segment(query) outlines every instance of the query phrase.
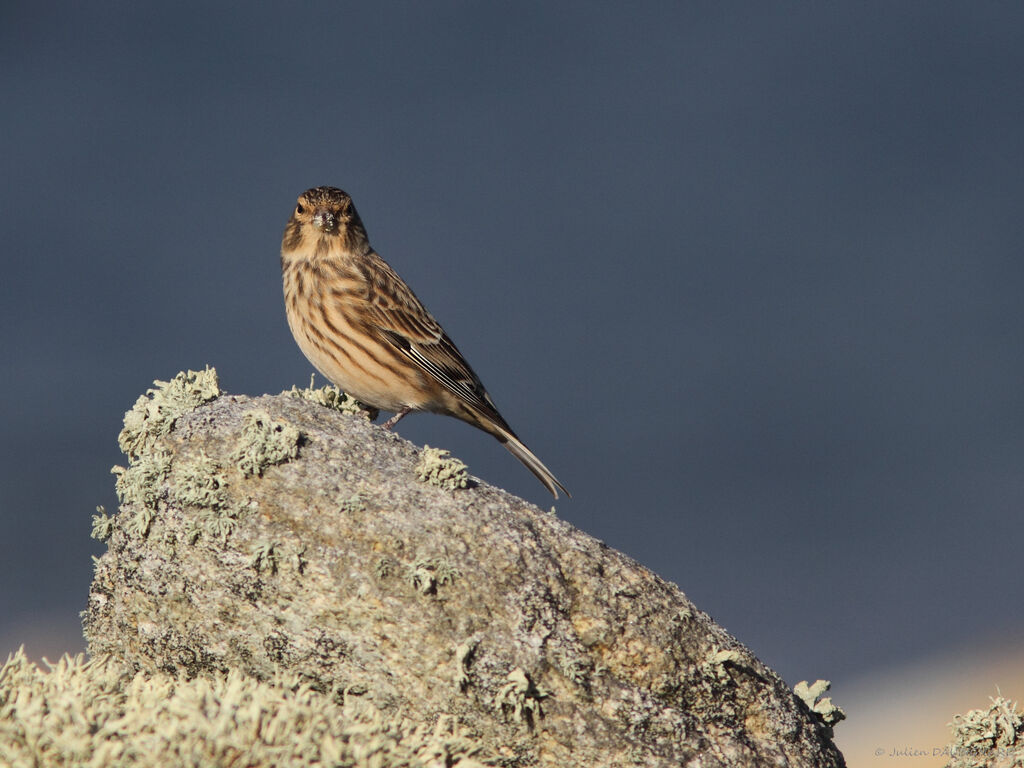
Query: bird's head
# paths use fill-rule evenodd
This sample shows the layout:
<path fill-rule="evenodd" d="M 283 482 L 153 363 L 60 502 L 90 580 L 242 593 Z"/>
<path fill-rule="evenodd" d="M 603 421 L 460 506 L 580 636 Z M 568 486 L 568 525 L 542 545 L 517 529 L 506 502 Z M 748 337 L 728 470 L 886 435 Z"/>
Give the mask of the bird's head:
<path fill-rule="evenodd" d="M 369 251 L 369 243 L 365 229 L 349 195 L 342 190 L 334 187 L 322 186 L 310 189 L 300 195 L 285 230 L 282 246 L 282 256 L 297 254 L 309 256 L 349 255 L 361 255 Z"/>

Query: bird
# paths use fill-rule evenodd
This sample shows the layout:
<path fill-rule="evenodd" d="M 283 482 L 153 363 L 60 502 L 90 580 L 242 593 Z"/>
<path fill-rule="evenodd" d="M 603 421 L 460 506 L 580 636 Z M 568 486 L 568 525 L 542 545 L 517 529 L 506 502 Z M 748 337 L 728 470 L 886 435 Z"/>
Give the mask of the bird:
<path fill-rule="evenodd" d="M 349 194 L 336 187 L 319 186 L 300 194 L 285 228 L 280 251 L 287 322 L 300 349 L 316 369 L 342 391 L 366 405 L 395 414 L 381 426 L 390 430 L 410 411 L 427 411 L 455 417 L 492 435 L 526 466 L 557 499 L 559 489 L 571 497 L 567 489 L 509 427 L 479 378 L 441 326 L 392 267 L 375 252 Z"/>

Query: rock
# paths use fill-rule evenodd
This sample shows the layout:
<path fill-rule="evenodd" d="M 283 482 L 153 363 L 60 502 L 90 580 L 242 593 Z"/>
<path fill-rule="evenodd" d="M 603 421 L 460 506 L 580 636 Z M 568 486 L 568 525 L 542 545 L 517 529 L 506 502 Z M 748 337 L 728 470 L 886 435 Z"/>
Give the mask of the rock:
<path fill-rule="evenodd" d="M 254 398 L 212 394 L 209 371 L 184 374 L 150 392 L 127 417 L 121 443 L 129 449 L 130 467 L 116 469 L 122 504 L 117 516 L 98 518 L 97 533 L 109 543 L 98 563 L 84 619 L 90 655 L 110 654 L 133 669 L 197 677 L 240 671 L 261 681 L 287 671 L 340 703 L 360 698 L 388 716 L 403 716 L 417 723 L 457 722 L 482 749 L 477 759 L 507 766 L 842 766 L 844 760 L 831 741 L 829 728 L 779 678 L 674 587 L 631 559 L 523 500 L 471 478 L 464 489 L 447 482 L 448 490 L 418 479 L 452 475 L 422 470 L 422 453 L 406 440 L 303 390 Z M 175 392 L 172 407 L 161 402 L 165 391 Z M 456 461 L 434 451 L 429 461 Z"/>

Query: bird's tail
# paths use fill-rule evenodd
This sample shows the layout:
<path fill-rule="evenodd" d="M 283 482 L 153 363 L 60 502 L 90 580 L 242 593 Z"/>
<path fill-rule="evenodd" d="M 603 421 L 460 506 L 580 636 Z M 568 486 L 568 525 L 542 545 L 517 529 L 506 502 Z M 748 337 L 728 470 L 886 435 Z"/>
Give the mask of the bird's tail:
<path fill-rule="evenodd" d="M 561 490 L 571 499 L 571 495 L 547 467 L 539 460 L 535 454 L 512 433 L 503 429 L 499 429 L 499 434 L 495 435 L 510 452 L 534 474 L 553 495 L 556 500 L 559 496 L 556 487 Z"/>

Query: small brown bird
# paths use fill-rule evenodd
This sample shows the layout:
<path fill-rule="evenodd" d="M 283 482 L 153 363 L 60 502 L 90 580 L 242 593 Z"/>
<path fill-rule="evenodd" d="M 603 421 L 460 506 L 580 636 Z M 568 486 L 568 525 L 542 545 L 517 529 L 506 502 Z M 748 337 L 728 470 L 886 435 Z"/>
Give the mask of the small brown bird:
<path fill-rule="evenodd" d="M 520 441 L 497 410 L 482 383 L 445 332 L 401 278 L 370 246 L 367 234 L 349 195 L 334 187 L 316 187 L 305 192 L 299 198 L 283 235 L 281 255 L 287 321 L 300 348 L 315 368 L 340 389 L 364 404 L 396 414 L 383 425 L 389 430 L 409 411 L 428 411 L 454 416 L 493 435 L 558 498 L 556 487 L 570 494 L 543 463 Z"/>

